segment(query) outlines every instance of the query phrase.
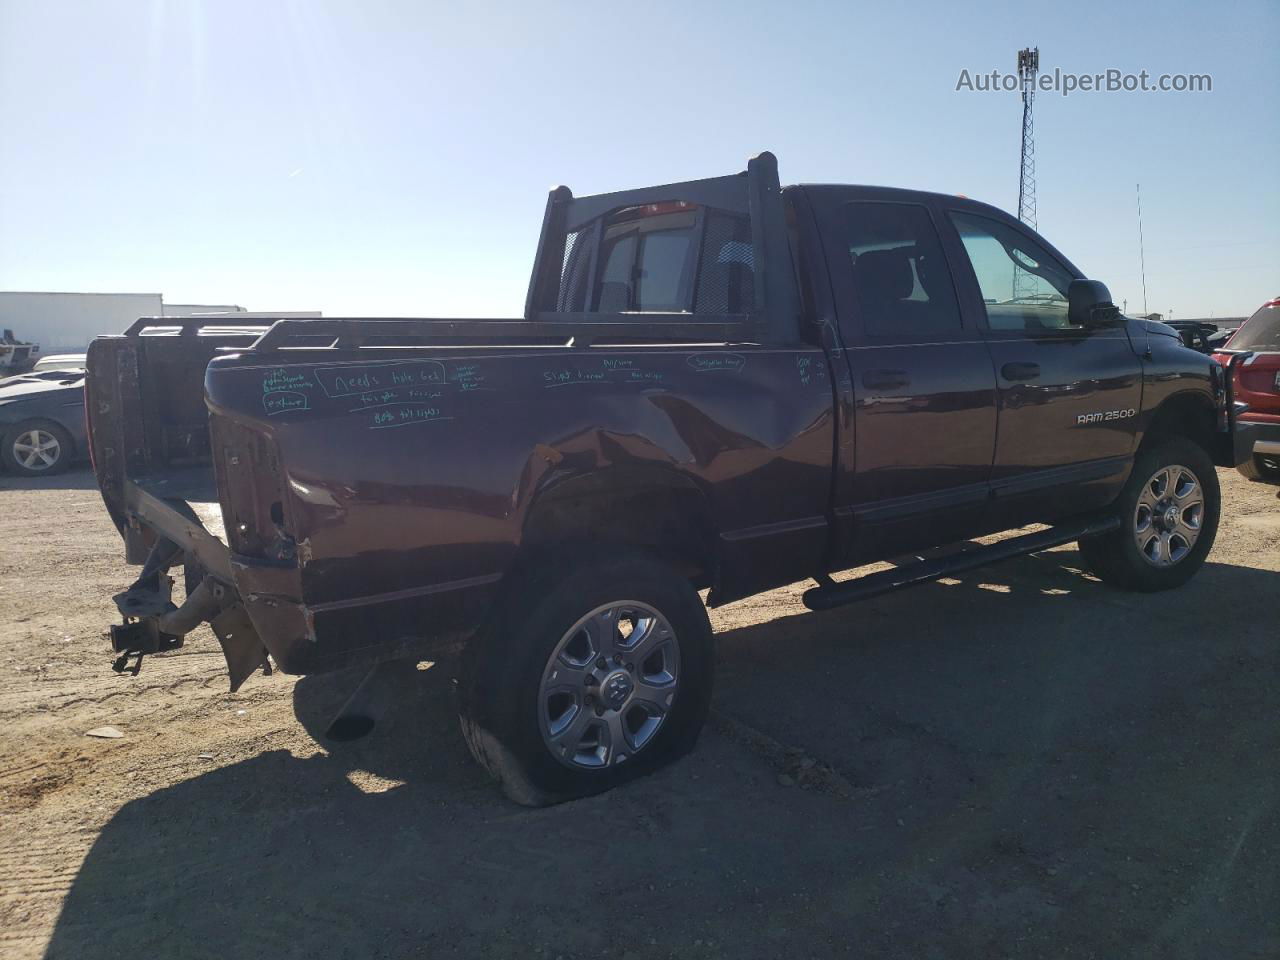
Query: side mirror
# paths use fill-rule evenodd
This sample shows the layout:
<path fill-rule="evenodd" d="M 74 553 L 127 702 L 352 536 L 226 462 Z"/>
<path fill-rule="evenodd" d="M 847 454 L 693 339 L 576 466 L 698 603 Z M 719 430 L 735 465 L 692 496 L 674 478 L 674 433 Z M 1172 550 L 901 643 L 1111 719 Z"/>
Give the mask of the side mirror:
<path fill-rule="evenodd" d="M 1100 326 L 1118 320 L 1121 315 L 1120 308 L 1113 303 L 1108 288 L 1100 281 L 1084 279 L 1075 279 L 1070 282 L 1068 290 L 1068 321 L 1073 325 L 1087 328 Z"/>

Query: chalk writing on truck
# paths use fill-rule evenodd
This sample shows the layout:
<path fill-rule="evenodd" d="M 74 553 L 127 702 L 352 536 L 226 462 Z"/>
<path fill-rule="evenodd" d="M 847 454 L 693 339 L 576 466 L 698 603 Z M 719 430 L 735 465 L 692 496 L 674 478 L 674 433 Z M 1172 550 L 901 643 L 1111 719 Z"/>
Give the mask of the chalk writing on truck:
<path fill-rule="evenodd" d="M 441 408 L 432 406 L 407 405 L 396 408 L 391 408 L 375 412 L 370 416 L 369 429 L 382 429 L 406 426 L 421 423 L 453 419 L 443 415 Z"/>
<path fill-rule="evenodd" d="M 634 359 L 622 358 L 602 358 L 598 367 L 589 364 L 549 367 L 542 370 L 541 378 L 544 388 L 550 388 L 586 384 L 633 382 L 658 383 L 665 381 L 667 375 L 662 371 L 640 366 Z"/>
<path fill-rule="evenodd" d="M 742 355 L 734 353 L 700 353 L 689 356 L 686 360 L 687 365 L 696 372 L 740 372 L 747 360 Z"/>
<path fill-rule="evenodd" d="M 271 416 L 292 411 L 305 410 L 309 409 L 309 398 L 304 394 L 292 391 L 274 391 L 263 395 L 263 408 L 267 415 Z"/>
<path fill-rule="evenodd" d="M 293 391 L 312 388 L 314 384 L 306 373 L 293 371 L 283 368 L 275 368 L 263 378 L 262 389 L 264 395 L 279 391 Z"/>
<path fill-rule="evenodd" d="M 329 398 L 347 397 L 393 387 L 441 384 L 446 383 L 446 370 L 443 362 L 432 360 L 396 361 L 378 364 L 358 365 L 348 365 L 315 369 L 315 376 Z"/>

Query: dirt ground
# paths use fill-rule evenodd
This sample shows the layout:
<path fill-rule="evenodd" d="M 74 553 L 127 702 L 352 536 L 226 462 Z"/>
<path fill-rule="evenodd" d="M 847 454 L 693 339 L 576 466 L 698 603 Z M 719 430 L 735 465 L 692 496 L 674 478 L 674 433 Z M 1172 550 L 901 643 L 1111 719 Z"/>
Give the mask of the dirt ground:
<path fill-rule="evenodd" d="M 1207 566 L 1186 589 L 1153 597 L 1116 593 L 1085 574 L 1073 546 L 821 615 L 802 612 L 799 584 L 713 612 L 720 661 L 712 724 L 690 758 L 609 795 L 537 811 L 512 806 L 468 758 L 455 722 L 449 661 L 401 676 L 401 695 L 372 736 L 350 744 L 325 743 L 319 733 L 358 678 L 255 677 L 232 696 L 216 642 L 205 632 L 169 656 L 149 658 L 137 678 L 112 674 L 102 632 L 115 616 L 111 598 L 132 576 L 87 472 L 37 483 L 0 478 L 0 957 L 35 957 L 611 957 L 1117 957 L 1276 958 L 1280 953 L 1280 508 L 1274 490 L 1223 471 L 1225 521 Z M 109 723 L 123 738 L 91 739 L 86 731 Z"/>

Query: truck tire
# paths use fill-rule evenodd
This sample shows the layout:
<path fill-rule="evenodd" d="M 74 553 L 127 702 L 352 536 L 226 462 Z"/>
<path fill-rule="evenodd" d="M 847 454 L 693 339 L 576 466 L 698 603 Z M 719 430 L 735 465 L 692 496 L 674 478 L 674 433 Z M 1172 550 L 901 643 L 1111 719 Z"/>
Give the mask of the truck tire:
<path fill-rule="evenodd" d="M 1122 522 L 1118 531 L 1078 542 L 1084 561 L 1101 580 L 1115 587 L 1152 593 L 1181 586 L 1197 572 L 1212 547 L 1219 522 L 1221 499 L 1218 479 L 1214 465 L 1202 447 L 1182 437 L 1163 437 L 1140 449 L 1129 478 L 1114 507 Z"/>
<path fill-rule="evenodd" d="M 1237 467 L 1238 472 L 1246 479 L 1270 483 L 1280 483 L 1280 458 L 1272 458 L 1255 455 L 1247 459 Z"/>
<path fill-rule="evenodd" d="M 500 782 L 509 798 L 527 806 L 541 806 L 603 792 L 676 759 L 693 748 L 709 710 L 714 664 L 713 640 L 706 610 L 689 581 L 647 554 L 589 546 L 547 554 L 516 576 L 493 614 L 464 650 L 458 688 L 461 727 L 474 758 Z"/>
<path fill-rule="evenodd" d="M 12 472 L 22 476 L 35 477 L 49 476 L 61 473 L 68 469 L 72 459 L 74 443 L 67 431 L 57 424 L 47 420 L 32 420 L 21 423 L 14 427 L 4 436 L 2 453 L 5 466 Z"/>

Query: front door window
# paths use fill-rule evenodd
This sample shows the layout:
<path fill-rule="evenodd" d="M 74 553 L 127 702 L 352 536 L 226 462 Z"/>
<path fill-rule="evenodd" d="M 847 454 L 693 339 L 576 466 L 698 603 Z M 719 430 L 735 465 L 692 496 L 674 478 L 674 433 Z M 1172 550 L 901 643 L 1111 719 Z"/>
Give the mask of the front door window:
<path fill-rule="evenodd" d="M 1047 251 L 1018 230 L 996 220 L 974 214 L 953 212 L 951 217 L 971 262 L 985 305 L 989 327 L 992 331 L 1025 334 L 1060 331 L 1069 328 L 1067 293 L 1072 276 Z"/>

